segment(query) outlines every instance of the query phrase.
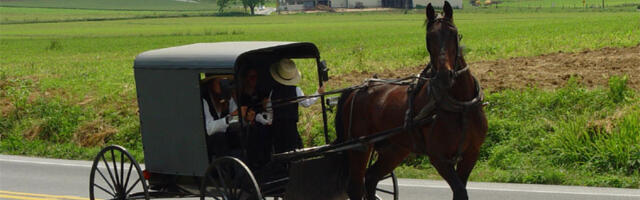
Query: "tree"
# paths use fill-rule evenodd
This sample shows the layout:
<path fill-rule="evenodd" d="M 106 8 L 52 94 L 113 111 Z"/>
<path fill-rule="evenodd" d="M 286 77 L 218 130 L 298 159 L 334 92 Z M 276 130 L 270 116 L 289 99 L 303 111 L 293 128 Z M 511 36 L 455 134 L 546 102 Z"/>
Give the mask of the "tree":
<path fill-rule="evenodd" d="M 265 2 L 265 0 L 242 0 L 243 5 L 250 8 L 250 14 L 253 15 L 255 14 L 255 7 L 260 4 L 264 4 Z"/>
<path fill-rule="evenodd" d="M 230 2 L 234 1 L 232 0 L 217 0 L 216 3 L 218 6 L 218 12 L 219 14 L 223 14 L 224 13 L 224 9 L 229 6 Z"/>

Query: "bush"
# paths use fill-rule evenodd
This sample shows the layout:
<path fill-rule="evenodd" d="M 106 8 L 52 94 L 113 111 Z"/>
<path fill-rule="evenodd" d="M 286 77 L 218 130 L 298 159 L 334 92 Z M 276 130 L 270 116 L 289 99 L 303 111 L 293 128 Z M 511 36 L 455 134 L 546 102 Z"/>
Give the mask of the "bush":
<path fill-rule="evenodd" d="M 640 169 L 640 134 L 638 134 L 640 129 L 640 111 L 636 110 L 634 112 L 626 115 L 616 123 L 615 129 L 610 132 L 600 129 L 590 129 L 585 119 L 563 122 L 558 125 L 558 130 L 551 139 L 550 150 L 549 154 L 557 166 L 570 166 L 579 167 L 600 172 L 608 172 L 615 171 L 627 174 L 631 174 Z"/>
<path fill-rule="evenodd" d="M 46 49 L 49 50 L 61 50 L 62 48 L 62 43 L 56 40 L 51 40 L 49 46 L 48 45 Z"/>
<path fill-rule="evenodd" d="M 621 77 L 619 76 L 611 76 L 608 82 L 609 88 L 609 98 L 615 103 L 619 103 L 625 101 L 626 97 L 630 94 L 630 92 L 627 85 L 628 78 L 626 75 Z"/>

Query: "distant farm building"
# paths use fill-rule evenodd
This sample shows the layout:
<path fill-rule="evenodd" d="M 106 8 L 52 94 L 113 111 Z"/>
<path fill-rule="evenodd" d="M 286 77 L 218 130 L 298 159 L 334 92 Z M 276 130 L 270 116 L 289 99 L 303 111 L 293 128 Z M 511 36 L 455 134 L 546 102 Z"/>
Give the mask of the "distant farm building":
<path fill-rule="evenodd" d="M 444 6 L 444 0 L 279 0 L 280 5 L 278 9 L 282 11 L 289 11 L 308 10 L 315 9 L 317 5 L 322 5 L 333 8 L 421 8 L 425 7 L 430 2 L 436 8 Z M 461 9 L 462 7 L 462 0 L 449 0 L 449 2 L 454 8 Z"/>
<path fill-rule="evenodd" d="M 435 8 L 442 8 L 444 5 L 444 1 L 442 0 L 413 0 L 413 7 L 416 8 L 422 8 L 426 7 L 430 2 Z M 454 9 L 462 9 L 463 7 L 463 5 L 462 0 L 448 0 L 448 1 Z"/>

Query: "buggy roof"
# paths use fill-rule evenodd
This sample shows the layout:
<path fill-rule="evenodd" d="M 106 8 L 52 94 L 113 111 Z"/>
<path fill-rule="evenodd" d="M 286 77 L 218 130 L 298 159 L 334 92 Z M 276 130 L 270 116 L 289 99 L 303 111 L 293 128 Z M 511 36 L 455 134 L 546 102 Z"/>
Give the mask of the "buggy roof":
<path fill-rule="evenodd" d="M 233 70 L 238 60 L 243 56 L 258 53 L 274 54 L 278 56 L 290 58 L 310 58 L 319 57 L 319 53 L 317 48 L 313 43 L 305 42 L 264 42 L 230 42 L 208 43 L 199 43 L 174 47 L 152 50 L 141 53 L 135 58 L 134 65 L 134 69 L 229 69 Z"/>

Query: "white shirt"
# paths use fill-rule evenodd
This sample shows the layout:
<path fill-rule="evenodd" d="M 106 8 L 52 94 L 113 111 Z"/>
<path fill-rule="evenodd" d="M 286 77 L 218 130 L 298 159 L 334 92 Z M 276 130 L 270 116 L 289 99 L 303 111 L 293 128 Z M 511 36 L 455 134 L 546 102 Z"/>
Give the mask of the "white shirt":
<path fill-rule="evenodd" d="M 315 97 L 311 98 L 308 98 L 301 101 L 298 103 L 304 107 L 309 107 L 315 103 L 319 98 L 320 97 Z M 296 91 L 297 97 L 300 97 L 305 95 L 300 87 L 296 87 Z M 317 95 L 319 94 L 317 91 L 312 95 Z"/>
<path fill-rule="evenodd" d="M 221 116 L 221 111 L 220 111 L 216 109 L 217 115 L 222 117 L 218 118 L 220 119 L 215 120 L 211 114 L 209 110 L 209 107 L 207 102 L 203 99 L 202 101 L 203 103 L 203 107 L 205 115 L 205 123 L 206 131 L 207 135 L 212 135 L 216 133 L 223 132 L 225 132 L 229 125 L 227 124 L 226 120 L 226 116 Z M 229 103 L 229 113 L 231 113 L 237 110 L 237 106 L 234 100 L 230 98 Z"/>
<path fill-rule="evenodd" d="M 267 108 L 265 112 L 260 113 L 256 115 L 256 121 L 264 125 L 269 125 L 272 123 L 273 117 L 273 111 L 271 107 L 271 97 L 272 91 L 269 96 L 270 101 L 269 102 L 268 101 L 266 106 Z M 313 98 L 308 98 L 300 101 L 299 104 L 300 105 L 304 107 L 309 107 L 315 103 L 319 98 L 320 97 L 311 97 Z M 305 96 L 304 93 L 300 87 L 296 87 L 296 93 L 297 97 Z M 317 91 L 312 95 L 317 95 L 319 94 Z"/>

